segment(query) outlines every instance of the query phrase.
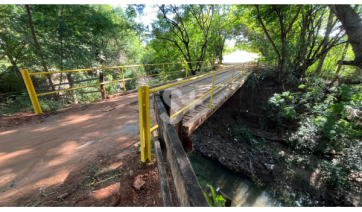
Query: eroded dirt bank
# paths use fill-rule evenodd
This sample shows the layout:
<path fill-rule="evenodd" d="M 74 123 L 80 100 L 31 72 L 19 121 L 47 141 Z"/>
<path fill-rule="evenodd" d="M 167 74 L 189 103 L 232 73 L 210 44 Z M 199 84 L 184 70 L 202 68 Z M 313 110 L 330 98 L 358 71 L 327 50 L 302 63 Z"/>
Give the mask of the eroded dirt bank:
<path fill-rule="evenodd" d="M 306 206 L 362 206 L 361 195 L 361 189 L 358 184 L 354 184 L 354 189 L 345 190 L 339 189 L 328 189 L 321 179 L 320 170 L 321 158 L 317 156 L 307 159 L 292 149 L 287 143 L 283 141 L 283 135 L 275 133 L 276 126 L 267 126 L 263 125 L 262 118 L 265 114 L 262 108 L 269 97 L 275 93 L 280 93 L 290 88 L 286 85 L 278 86 L 272 81 L 266 80 L 263 84 L 261 89 L 252 89 L 252 87 L 243 87 L 214 114 L 194 132 L 191 136 L 195 150 L 204 156 L 216 161 L 234 172 L 248 177 L 261 187 L 266 187 L 273 193 L 277 193 L 284 205 L 295 206 L 301 205 Z M 288 161 L 301 161 L 295 164 Z M 243 137 L 236 136 L 239 132 Z M 356 176 L 360 180 L 362 176 Z"/>

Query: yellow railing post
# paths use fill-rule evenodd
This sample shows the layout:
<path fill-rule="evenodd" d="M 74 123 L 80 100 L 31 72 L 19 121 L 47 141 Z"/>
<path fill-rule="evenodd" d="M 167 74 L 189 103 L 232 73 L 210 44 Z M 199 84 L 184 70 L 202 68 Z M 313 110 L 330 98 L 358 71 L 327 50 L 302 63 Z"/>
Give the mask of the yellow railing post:
<path fill-rule="evenodd" d="M 151 162 L 151 146 L 150 141 L 151 137 L 150 130 L 150 121 L 149 92 L 149 86 L 139 86 L 138 88 L 138 92 L 139 114 L 140 130 L 141 150 L 141 161 L 146 163 L 147 159 Z"/>
<path fill-rule="evenodd" d="M 243 79 L 243 77 L 244 67 L 245 63 L 243 63 L 241 77 L 241 83 Z"/>
<path fill-rule="evenodd" d="M 163 83 L 165 83 L 165 72 L 164 63 L 163 66 Z"/>
<path fill-rule="evenodd" d="M 210 100 L 210 105 L 207 107 L 212 108 L 213 108 L 212 102 L 213 96 L 214 85 L 215 77 L 215 73 L 213 73 L 213 77 L 212 86 Z"/>
<path fill-rule="evenodd" d="M 28 71 L 27 69 L 22 69 L 21 72 L 23 79 L 27 89 L 29 95 L 34 108 L 36 114 L 38 114 L 42 113 L 42 110 L 39 103 L 34 87 Z"/>
<path fill-rule="evenodd" d="M 124 72 L 123 67 L 121 68 L 122 72 L 123 86 L 124 86 L 123 89 L 124 87 L 124 92 L 126 92 L 126 89 L 124 77 Z"/>
<path fill-rule="evenodd" d="M 234 76 L 235 66 L 233 66 L 233 70 L 231 80 L 231 84 L 229 90 L 232 90 L 233 78 Z"/>

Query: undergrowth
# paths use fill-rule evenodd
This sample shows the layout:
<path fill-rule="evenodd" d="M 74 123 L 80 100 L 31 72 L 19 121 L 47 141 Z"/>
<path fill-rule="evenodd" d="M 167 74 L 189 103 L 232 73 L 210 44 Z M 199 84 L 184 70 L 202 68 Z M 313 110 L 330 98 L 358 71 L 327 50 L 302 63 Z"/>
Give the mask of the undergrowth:
<path fill-rule="evenodd" d="M 314 155 L 324 158 L 321 168 L 322 179 L 330 189 L 341 188 L 350 188 L 348 181 L 348 176 L 355 171 L 360 171 L 362 162 L 362 135 L 361 118 L 357 115 L 362 109 L 362 85 L 346 85 L 332 86 L 325 80 L 318 78 L 307 78 L 305 83 L 299 86 L 298 91 L 294 92 L 286 91 L 282 93 L 276 93 L 269 99 L 268 103 L 263 109 L 271 117 L 267 120 L 278 127 L 278 132 L 286 134 L 290 138 L 285 141 L 290 144 L 294 150 L 301 154 Z M 280 161 L 280 157 L 276 156 L 277 161 Z M 299 124 L 295 129 L 295 123 Z M 243 133 L 245 138 L 247 134 Z M 313 167 L 307 164 L 309 168 Z"/>

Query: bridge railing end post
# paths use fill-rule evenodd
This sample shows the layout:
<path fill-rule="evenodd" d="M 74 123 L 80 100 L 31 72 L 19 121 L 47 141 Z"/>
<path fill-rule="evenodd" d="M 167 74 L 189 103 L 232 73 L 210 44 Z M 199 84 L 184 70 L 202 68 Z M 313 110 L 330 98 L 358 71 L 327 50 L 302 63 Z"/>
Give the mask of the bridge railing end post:
<path fill-rule="evenodd" d="M 139 114 L 140 131 L 141 149 L 141 160 L 142 162 L 146 162 L 147 160 L 151 161 L 151 145 L 150 141 L 151 137 L 150 130 L 150 108 L 149 101 L 150 103 L 149 94 L 149 86 L 139 86 L 138 88 L 138 92 Z"/>
<path fill-rule="evenodd" d="M 30 76 L 28 70 L 29 69 L 22 69 L 21 72 L 22 76 L 28 92 L 30 98 L 36 114 L 41 114 L 42 112 L 42 110 L 35 90 Z"/>

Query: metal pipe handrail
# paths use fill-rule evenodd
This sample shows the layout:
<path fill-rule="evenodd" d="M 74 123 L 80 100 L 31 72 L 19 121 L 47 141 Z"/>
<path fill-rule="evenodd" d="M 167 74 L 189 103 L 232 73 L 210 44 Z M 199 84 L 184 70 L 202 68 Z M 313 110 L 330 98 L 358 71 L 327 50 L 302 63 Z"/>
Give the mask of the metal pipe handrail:
<path fill-rule="evenodd" d="M 210 61 L 192 61 L 190 62 L 169 63 L 165 63 L 153 64 L 133 65 L 118 66 L 108 67 L 89 68 L 87 69 L 78 69 L 61 71 L 45 72 L 39 72 L 29 73 L 29 75 L 42 75 L 60 73 L 78 72 L 87 71 L 103 70 L 108 69 L 115 69 L 124 68 L 135 67 L 154 66 L 161 65 L 180 64 L 184 64 L 202 62 L 212 62 Z"/>
<path fill-rule="evenodd" d="M 231 82 L 238 77 L 243 75 L 243 71 L 242 73 L 240 73 L 221 84 L 215 88 L 213 88 L 202 96 L 197 99 L 188 105 L 183 108 L 172 115 L 171 114 L 170 118 L 174 118 L 175 117 L 182 112 L 188 108 L 192 105 L 196 103 L 200 100 L 206 96 L 211 93 L 213 93 L 213 91 L 230 82 L 231 80 Z M 151 128 L 150 127 L 150 132 L 151 132 L 158 128 L 158 125 L 156 125 Z M 149 92 L 150 93 L 154 93 L 153 91 L 151 92 L 152 89 L 150 89 Z M 212 104 L 211 101 L 209 107 L 212 107 Z M 213 83 L 212 88 L 214 85 L 214 76 L 213 79 Z M 211 73 L 214 75 L 215 75 L 216 72 Z M 212 95 L 211 98 L 210 96 L 211 100 L 212 100 Z M 162 88 L 161 90 L 163 90 Z M 155 92 L 157 92 L 156 90 Z"/>
<path fill-rule="evenodd" d="M 220 72 L 230 68 L 231 67 L 228 67 L 217 71 L 213 71 L 205 74 L 200 75 L 187 79 L 177 82 L 162 86 L 155 88 L 149 90 L 150 93 L 154 93 L 160 90 L 166 89 L 174 86 L 177 85 L 181 84 L 198 79 L 200 78 L 211 74 Z"/>

